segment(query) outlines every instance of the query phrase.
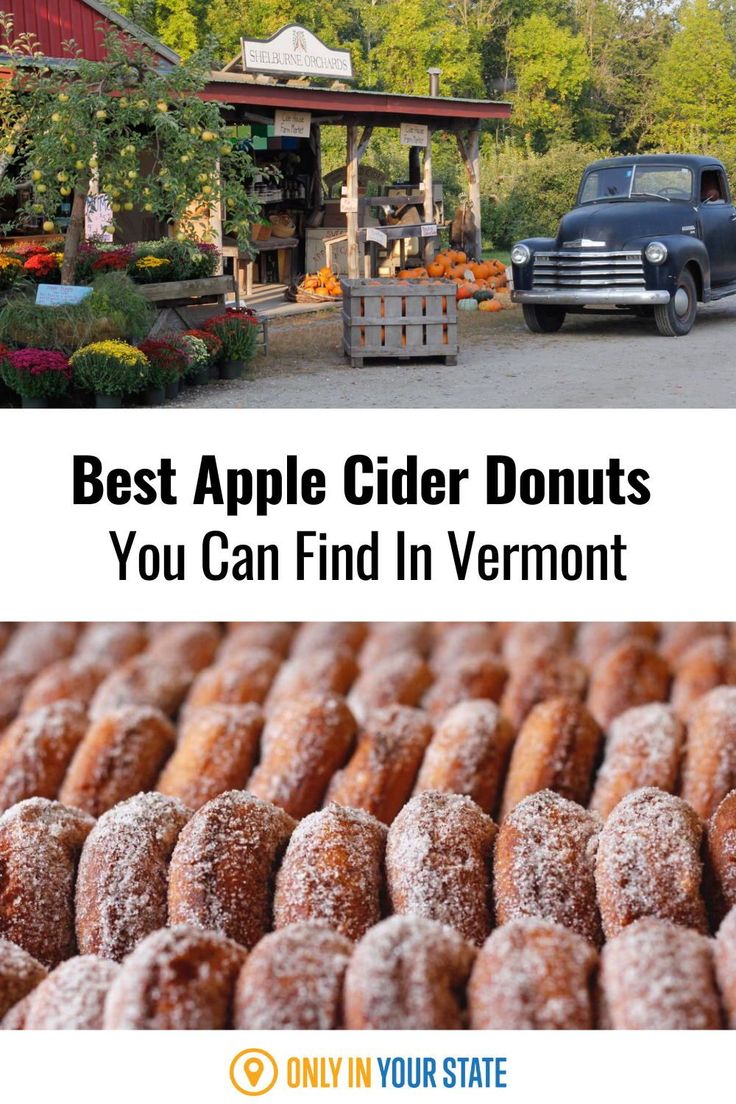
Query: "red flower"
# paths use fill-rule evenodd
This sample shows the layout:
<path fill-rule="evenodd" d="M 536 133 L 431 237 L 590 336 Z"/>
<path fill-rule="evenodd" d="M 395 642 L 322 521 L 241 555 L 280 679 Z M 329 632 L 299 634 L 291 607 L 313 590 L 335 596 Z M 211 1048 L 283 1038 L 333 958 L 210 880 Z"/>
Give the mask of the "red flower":
<path fill-rule="evenodd" d="M 58 269 L 58 264 L 55 257 L 51 254 L 47 253 L 37 253 L 28 257 L 23 266 L 25 270 L 38 277 L 45 276 Z"/>
<path fill-rule="evenodd" d="M 25 348 L 8 353 L 7 358 L 12 367 L 20 373 L 25 372 L 33 376 L 49 373 L 61 373 L 67 380 L 71 379 L 71 369 L 67 359 L 64 355 L 56 351 L 34 348 Z"/>

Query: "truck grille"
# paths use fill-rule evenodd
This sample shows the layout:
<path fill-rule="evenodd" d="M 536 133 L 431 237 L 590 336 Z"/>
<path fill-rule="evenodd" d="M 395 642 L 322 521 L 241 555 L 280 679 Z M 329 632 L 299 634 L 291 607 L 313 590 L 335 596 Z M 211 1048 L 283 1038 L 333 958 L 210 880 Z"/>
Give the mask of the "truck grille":
<path fill-rule="evenodd" d="M 645 287 L 642 255 L 640 251 L 584 252 L 563 251 L 559 252 L 541 252 L 534 255 L 532 278 L 532 287 L 536 289 L 548 289 L 602 287 Z"/>

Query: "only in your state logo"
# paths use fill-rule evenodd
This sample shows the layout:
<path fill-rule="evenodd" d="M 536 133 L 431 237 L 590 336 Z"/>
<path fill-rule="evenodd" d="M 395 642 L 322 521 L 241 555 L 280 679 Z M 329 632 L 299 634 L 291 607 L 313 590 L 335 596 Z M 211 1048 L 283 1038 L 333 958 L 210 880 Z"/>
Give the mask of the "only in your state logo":
<path fill-rule="evenodd" d="M 230 1079 L 234 1087 L 241 1093 L 247 1096 L 260 1096 L 270 1091 L 276 1083 L 278 1076 L 278 1066 L 273 1056 L 267 1051 L 256 1048 L 249 1048 L 238 1053 L 232 1061 L 230 1067 Z"/>

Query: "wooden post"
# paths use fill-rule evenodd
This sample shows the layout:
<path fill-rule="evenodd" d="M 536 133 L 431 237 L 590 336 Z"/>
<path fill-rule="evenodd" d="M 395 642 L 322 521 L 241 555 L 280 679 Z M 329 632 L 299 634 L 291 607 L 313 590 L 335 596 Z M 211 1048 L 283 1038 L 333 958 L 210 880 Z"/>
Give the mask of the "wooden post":
<path fill-rule="evenodd" d="M 428 128 L 427 145 L 424 152 L 423 179 L 423 196 L 424 200 L 423 213 L 423 221 L 428 224 L 434 221 L 433 181 L 432 164 L 432 129 Z M 434 257 L 435 247 L 435 239 L 427 238 L 424 256 L 425 263 L 429 261 Z"/>
<path fill-rule="evenodd" d="M 476 260 L 480 260 L 482 253 L 480 169 L 480 128 L 476 126 L 469 130 L 466 137 L 458 132 L 456 136 L 458 145 L 465 167 L 468 186 L 468 198 L 473 219 L 474 239 L 473 251 Z"/>
<path fill-rule="evenodd" d="M 348 210 L 346 214 L 348 240 L 347 245 L 348 267 L 348 278 L 353 279 L 360 277 L 359 264 L 359 254 L 358 231 L 359 222 L 358 207 L 359 194 L 358 181 L 359 151 L 358 128 L 351 123 L 347 128 L 347 160 L 346 195 Z"/>
<path fill-rule="evenodd" d="M 313 208 L 321 208 L 323 204 L 322 163 L 321 138 L 321 127 L 316 124 L 312 124 L 310 131 L 310 139 L 314 154 L 314 174 L 312 184 L 312 190 L 309 199 Z"/>

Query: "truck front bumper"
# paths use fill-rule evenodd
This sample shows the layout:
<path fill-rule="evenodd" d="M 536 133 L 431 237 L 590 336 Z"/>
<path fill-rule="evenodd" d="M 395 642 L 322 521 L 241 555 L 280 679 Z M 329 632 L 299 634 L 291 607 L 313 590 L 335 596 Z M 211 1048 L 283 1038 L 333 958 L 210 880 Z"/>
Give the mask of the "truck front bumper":
<path fill-rule="evenodd" d="M 671 296 L 668 290 L 631 289 L 611 287 L 611 288 L 523 290 L 513 291 L 512 298 L 513 302 L 555 306 L 599 306 L 603 305 L 618 306 L 649 306 L 669 303 Z"/>

